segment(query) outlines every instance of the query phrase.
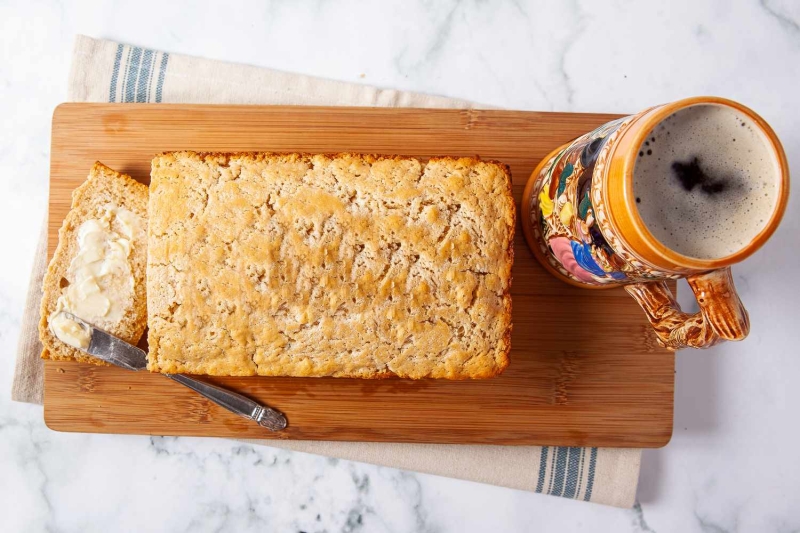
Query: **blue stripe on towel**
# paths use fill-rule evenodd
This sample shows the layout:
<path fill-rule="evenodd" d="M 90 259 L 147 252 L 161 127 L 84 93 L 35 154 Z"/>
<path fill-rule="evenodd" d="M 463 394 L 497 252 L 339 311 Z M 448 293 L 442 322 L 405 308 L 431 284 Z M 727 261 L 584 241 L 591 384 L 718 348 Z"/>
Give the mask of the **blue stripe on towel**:
<path fill-rule="evenodd" d="M 169 56 L 169 54 L 165 52 L 162 56 L 158 80 L 156 92 L 156 96 L 155 101 L 159 104 L 162 100 L 162 89 L 164 81 L 164 78 L 167 67 Z"/>
<path fill-rule="evenodd" d="M 124 63 L 125 67 L 122 68 L 123 74 L 122 82 L 120 86 L 120 97 L 119 101 L 124 102 L 125 91 L 126 81 L 128 77 L 129 71 L 128 66 L 130 63 L 132 51 L 132 47 L 127 47 L 127 54 Z"/>
<path fill-rule="evenodd" d="M 142 103 L 147 101 L 147 89 L 150 79 L 150 70 L 153 54 L 153 50 L 145 50 L 139 71 L 135 102 Z"/>
<path fill-rule="evenodd" d="M 131 58 L 127 70 L 127 77 L 125 87 L 125 91 L 124 102 L 129 103 L 135 101 L 135 96 L 136 84 L 139 72 L 142 49 L 138 47 L 133 47 L 132 49 Z"/>
<path fill-rule="evenodd" d="M 575 496 L 576 499 L 580 498 L 580 492 L 582 487 L 583 481 L 583 476 L 585 461 L 586 452 L 586 448 L 580 448 L 580 461 L 578 475 L 578 479 Z"/>
<path fill-rule="evenodd" d="M 588 475 L 586 492 L 584 497 L 584 501 L 589 501 L 591 497 L 595 473 L 597 453 L 597 448 L 593 447 L 591 450 L 591 452 Z"/>
<path fill-rule="evenodd" d="M 557 447 L 557 453 L 556 466 L 555 470 L 553 487 L 549 494 L 556 495 L 561 495 L 563 491 L 565 478 L 565 473 L 569 448 L 567 447 Z"/>
<path fill-rule="evenodd" d="M 550 471 L 549 481 L 547 489 L 545 492 L 547 494 L 552 494 L 552 489 L 554 481 L 555 464 L 557 453 L 558 447 L 554 447 L 551 454 L 549 473 Z"/>
<path fill-rule="evenodd" d="M 118 44 L 111 80 L 110 88 L 109 93 L 109 102 L 116 102 L 116 97 L 117 84 L 123 48 L 123 44 Z"/>
<path fill-rule="evenodd" d="M 581 458 L 581 448 L 577 447 L 570 447 L 569 450 L 568 461 L 566 475 L 566 481 L 563 496 L 569 498 L 574 498 L 577 491 L 578 474 Z"/>

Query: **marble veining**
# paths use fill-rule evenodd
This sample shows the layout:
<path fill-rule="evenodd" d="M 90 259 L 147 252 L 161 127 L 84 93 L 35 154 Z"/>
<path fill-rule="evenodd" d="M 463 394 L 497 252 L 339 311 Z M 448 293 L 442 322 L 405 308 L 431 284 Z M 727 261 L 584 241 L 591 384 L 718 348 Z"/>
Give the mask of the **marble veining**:
<path fill-rule="evenodd" d="M 644 533 L 656 533 L 647 523 L 644 516 L 644 512 L 642 508 L 641 503 L 637 501 L 632 509 L 633 515 L 632 524 L 636 531 Z"/>
<path fill-rule="evenodd" d="M 0 3 L 2 54 L 0 58 L 0 181 L 0 221 L 4 254 L 0 267 L 0 344 L 5 352 L 0 370 L 0 390 L 10 390 L 13 355 L 35 241 L 46 205 L 51 113 L 65 99 L 72 38 L 77 32 L 165 50 L 392 88 L 441 94 L 507 108 L 566 111 L 633 112 L 653 104 L 697 94 L 715 94 L 743 101 L 766 117 L 783 141 L 792 169 L 800 168 L 800 107 L 796 106 L 800 73 L 800 4 L 794 0 L 677 0 L 673 2 L 474 0 L 263 2 L 252 0 L 236 5 L 106 0 L 81 2 L 8 0 Z M 633 510 L 613 508 L 224 440 L 54 433 L 43 425 L 41 407 L 11 403 L 7 392 L 0 397 L 0 531 L 105 532 L 109 531 L 454 532 L 512 531 L 717 532 L 800 532 L 800 461 L 795 460 L 800 428 L 797 423 L 800 330 L 796 319 L 797 283 L 782 281 L 797 276 L 800 194 L 792 195 L 783 225 L 764 249 L 734 269 L 736 284 L 752 319 L 752 334 L 745 342 L 724 344 L 704 352 L 681 352 L 677 358 L 674 438 L 668 448 L 644 451 L 637 503 Z M 679 298 L 686 309 L 696 308 L 685 289 Z"/>
<path fill-rule="evenodd" d="M 777 2 L 772 2 L 769 0 L 759 0 L 759 2 L 766 12 L 777 19 L 785 28 L 794 32 L 800 32 L 800 24 L 788 15 L 783 12 L 783 7 Z"/>

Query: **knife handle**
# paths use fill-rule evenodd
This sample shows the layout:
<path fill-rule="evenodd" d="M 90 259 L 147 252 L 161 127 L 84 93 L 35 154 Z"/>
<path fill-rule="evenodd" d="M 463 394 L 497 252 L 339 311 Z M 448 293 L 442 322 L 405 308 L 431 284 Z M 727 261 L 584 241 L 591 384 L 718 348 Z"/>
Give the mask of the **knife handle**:
<path fill-rule="evenodd" d="M 180 374 L 165 374 L 166 376 L 196 392 L 220 406 L 238 415 L 256 422 L 260 425 L 272 431 L 281 431 L 287 426 L 287 421 L 284 415 L 280 412 L 271 408 L 263 406 L 252 400 L 238 393 Z"/>

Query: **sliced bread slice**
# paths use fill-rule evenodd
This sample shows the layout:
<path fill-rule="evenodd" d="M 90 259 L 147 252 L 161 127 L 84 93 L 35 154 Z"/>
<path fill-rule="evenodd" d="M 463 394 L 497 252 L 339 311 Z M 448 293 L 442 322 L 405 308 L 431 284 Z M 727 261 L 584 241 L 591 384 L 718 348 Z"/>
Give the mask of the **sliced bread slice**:
<path fill-rule="evenodd" d="M 73 191 L 71 208 L 59 231 L 59 242 L 44 278 L 39 333 L 44 349 L 42 355 L 44 359 L 73 360 L 98 364 L 104 363 L 75 348 L 81 343 L 69 334 L 69 324 L 57 321 L 58 311 L 66 310 L 132 344 L 137 344 L 146 327 L 146 284 L 148 187 L 96 161 L 91 169 L 87 181 Z"/>

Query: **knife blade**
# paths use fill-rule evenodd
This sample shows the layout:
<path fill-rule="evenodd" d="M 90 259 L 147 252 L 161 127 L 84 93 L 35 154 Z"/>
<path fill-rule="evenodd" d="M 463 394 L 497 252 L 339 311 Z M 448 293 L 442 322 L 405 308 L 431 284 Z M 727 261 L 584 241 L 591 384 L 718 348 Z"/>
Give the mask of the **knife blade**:
<path fill-rule="evenodd" d="M 224 408 L 238 415 L 251 420 L 273 431 L 279 431 L 287 427 L 287 420 L 281 412 L 258 403 L 238 393 L 182 374 L 162 374 L 165 376 L 185 386 Z M 69 312 L 62 311 L 62 315 L 78 324 L 91 338 L 85 352 L 108 363 L 133 371 L 147 369 L 147 356 L 144 351 L 98 328 Z"/>
<path fill-rule="evenodd" d="M 90 342 L 86 352 L 93 356 L 111 364 L 134 371 L 146 369 L 147 365 L 147 356 L 143 350 L 124 341 L 100 329 L 95 327 L 70 313 L 64 313 L 68 318 L 76 322 L 90 334 Z"/>

